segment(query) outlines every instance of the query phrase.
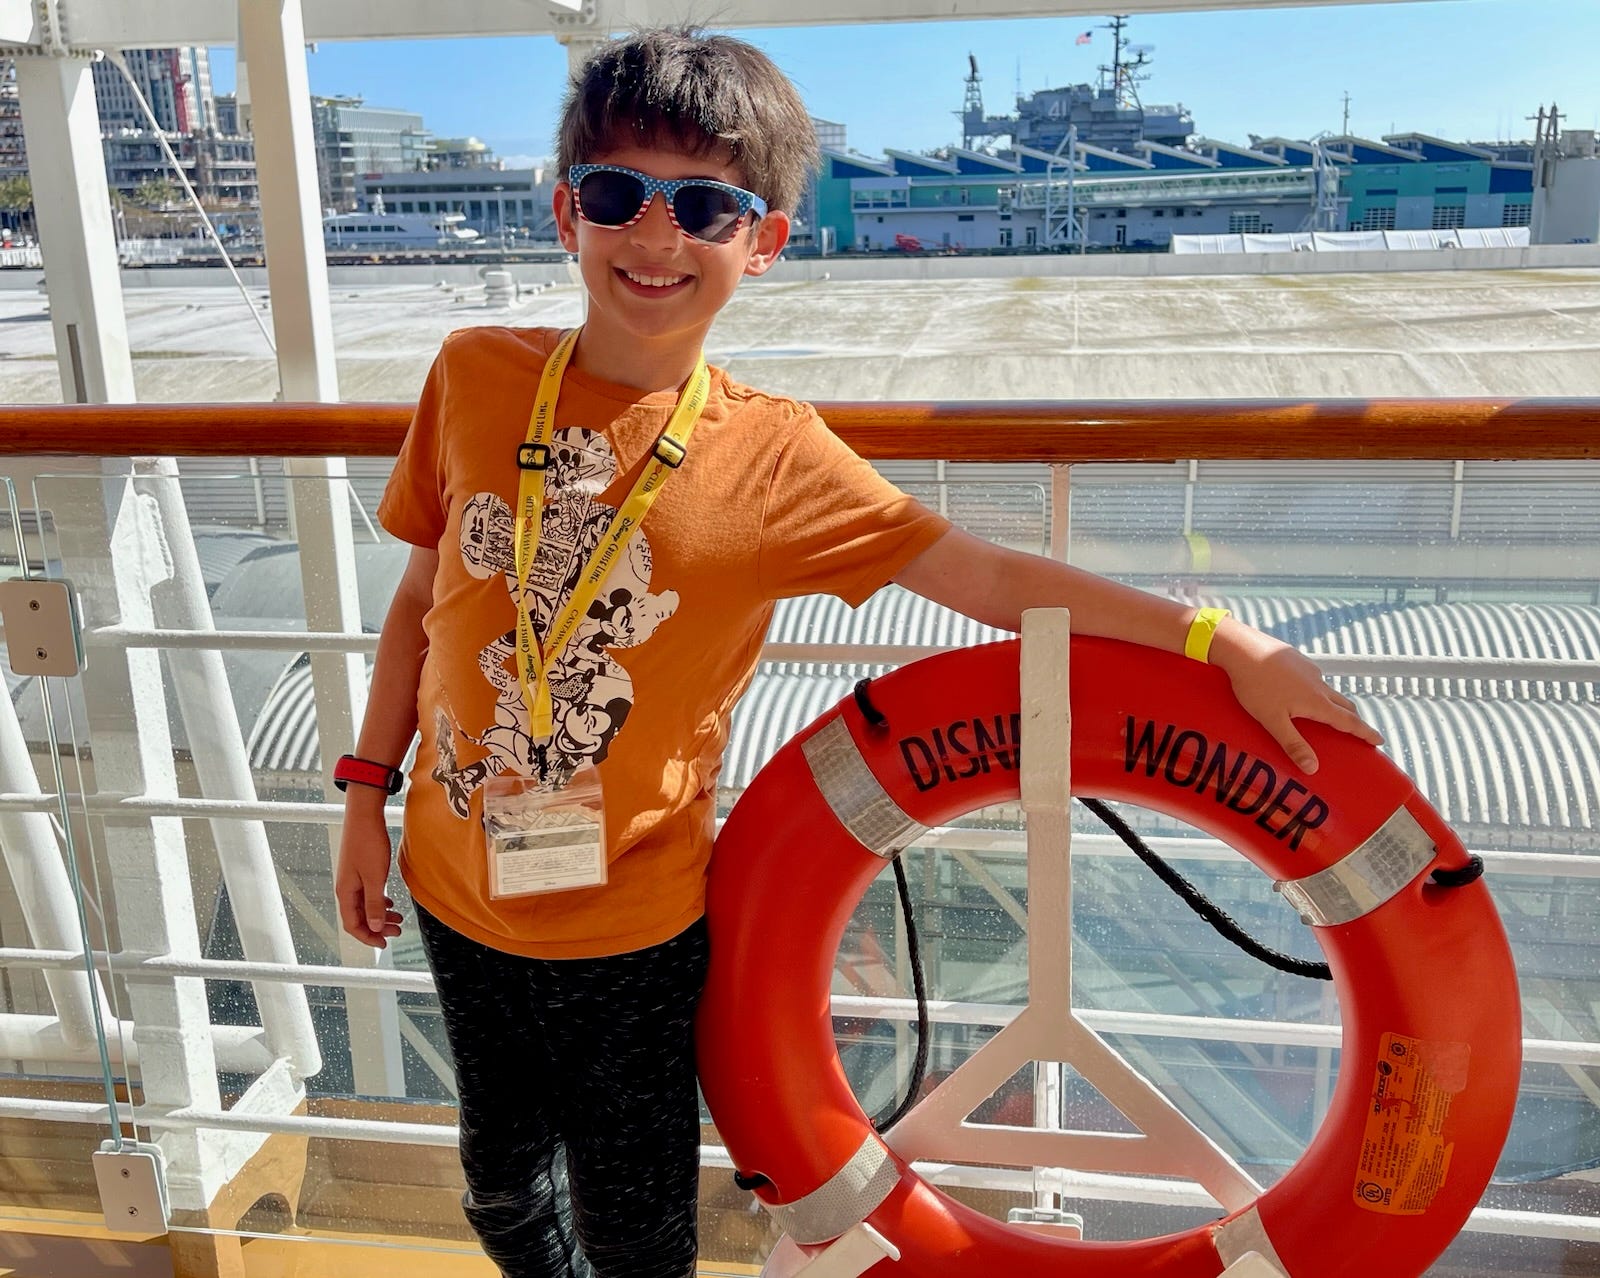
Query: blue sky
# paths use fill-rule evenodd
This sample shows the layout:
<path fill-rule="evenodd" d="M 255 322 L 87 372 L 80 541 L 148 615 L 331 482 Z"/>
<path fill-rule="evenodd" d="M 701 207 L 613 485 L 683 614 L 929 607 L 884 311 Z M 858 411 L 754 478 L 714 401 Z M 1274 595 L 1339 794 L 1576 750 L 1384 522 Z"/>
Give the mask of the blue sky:
<path fill-rule="evenodd" d="M 1135 16 L 1129 39 L 1154 46 L 1152 76 L 1142 91 L 1147 103 L 1181 102 L 1192 111 L 1200 134 L 1242 143 L 1249 133 L 1304 135 L 1341 128 L 1344 92 L 1350 92 L 1350 131 L 1370 136 L 1411 129 L 1459 139 L 1527 138 L 1538 105 L 1558 102 L 1572 128 L 1600 128 L 1600 0 L 1428 0 L 1424 2 Z M 851 147 L 873 155 L 889 147 L 918 151 L 961 141 L 958 118 L 970 52 L 978 57 L 986 109 L 992 114 L 1010 111 L 1016 92 L 1092 80 L 1111 49 L 1103 18 L 884 24 L 739 31 L 767 50 L 800 87 L 814 115 L 846 124 Z M 322 42 L 308 59 L 312 90 L 420 112 L 437 136 L 477 135 L 506 158 L 547 156 L 566 68 L 565 51 L 548 36 L 489 40 Z M 217 91 L 233 88 L 232 49 L 211 50 Z M 1078 47 L 1074 37 L 1091 28 L 1094 42 Z"/>

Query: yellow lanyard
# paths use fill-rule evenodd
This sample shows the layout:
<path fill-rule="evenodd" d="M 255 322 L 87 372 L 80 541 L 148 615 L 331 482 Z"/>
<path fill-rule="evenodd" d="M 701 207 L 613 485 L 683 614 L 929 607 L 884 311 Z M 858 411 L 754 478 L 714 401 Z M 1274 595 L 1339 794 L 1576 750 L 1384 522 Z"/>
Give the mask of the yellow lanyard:
<path fill-rule="evenodd" d="M 710 377 L 702 354 L 653 450 L 653 460 L 641 474 L 593 551 L 564 608 L 553 618 L 542 651 L 533 631 L 531 579 L 539 542 L 546 470 L 550 464 L 554 417 L 564 372 L 581 329 L 567 332 L 548 359 L 541 378 L 525 441 L 518 449 L 519 489 L 514 521 L 514 549 L 517 589 L 517 667 L 534 742 L 549 737 L 554 729 L 548 670 L 566 647 L 581 619 L 586 615 L 605 578 L 650 509 L 672 471 L 683 463 L 689 439 L 709 397 Z"/>

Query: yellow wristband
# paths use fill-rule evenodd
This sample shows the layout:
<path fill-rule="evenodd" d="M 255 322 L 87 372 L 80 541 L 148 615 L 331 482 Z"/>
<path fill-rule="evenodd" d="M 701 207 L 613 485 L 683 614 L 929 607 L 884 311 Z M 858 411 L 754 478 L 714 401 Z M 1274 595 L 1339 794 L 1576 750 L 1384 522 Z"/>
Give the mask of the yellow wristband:
<path fill-rule="evenodd" d="M 1210 648 L 1217 628 L 1221 621 L 1231 615 L 1228 609 L 1203 606 L 1197 613 L 1190 624 L 1185 643 L 1184 652 L 1187 657 L 1202 662 L 1207 662 Z"/>

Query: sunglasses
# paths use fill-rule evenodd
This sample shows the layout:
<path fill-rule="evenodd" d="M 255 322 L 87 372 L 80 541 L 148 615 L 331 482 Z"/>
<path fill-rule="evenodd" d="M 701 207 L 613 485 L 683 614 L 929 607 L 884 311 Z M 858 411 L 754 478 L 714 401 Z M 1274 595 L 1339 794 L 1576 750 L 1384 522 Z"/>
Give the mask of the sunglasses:
<path fill-rule="evenodd" d="M 579 217 L 592 225 L 612 229 L 627 227 L 642 219 L 657 192 L 663 195 L 670 220 L 677 229 L 692 238 L 711 243 L 723 243 L 733 237 L 746 215 L 753 211 L 757 218 L 767 215 L 768 206 L 761 197 L 740 187 L 703 178 L 662 180 L 632 169 L 613 165 L 575 164 L 570 167 L 569 179 Z"/>

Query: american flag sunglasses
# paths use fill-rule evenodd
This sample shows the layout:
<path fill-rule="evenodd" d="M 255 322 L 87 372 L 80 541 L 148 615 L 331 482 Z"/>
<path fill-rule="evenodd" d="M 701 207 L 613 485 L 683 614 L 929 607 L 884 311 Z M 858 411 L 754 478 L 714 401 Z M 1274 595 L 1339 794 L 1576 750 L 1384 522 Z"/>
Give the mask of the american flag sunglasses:
<path fill-rule="evenodd" d="M 611 165 L 577 164 L 570 166 L 569 179 L 579 217 L 592 225 L 618 230 L 641 220 L 657 192 L 663 195 L 671 224 L 691 238 L 712 243 L 727 242 L 736 232 L 745 217 L 753 211 L 757 218 L 767 215 L 768 206 L 760 196 L 737 186 L 703 178 L 662 180 L 630 168 Z"/>

